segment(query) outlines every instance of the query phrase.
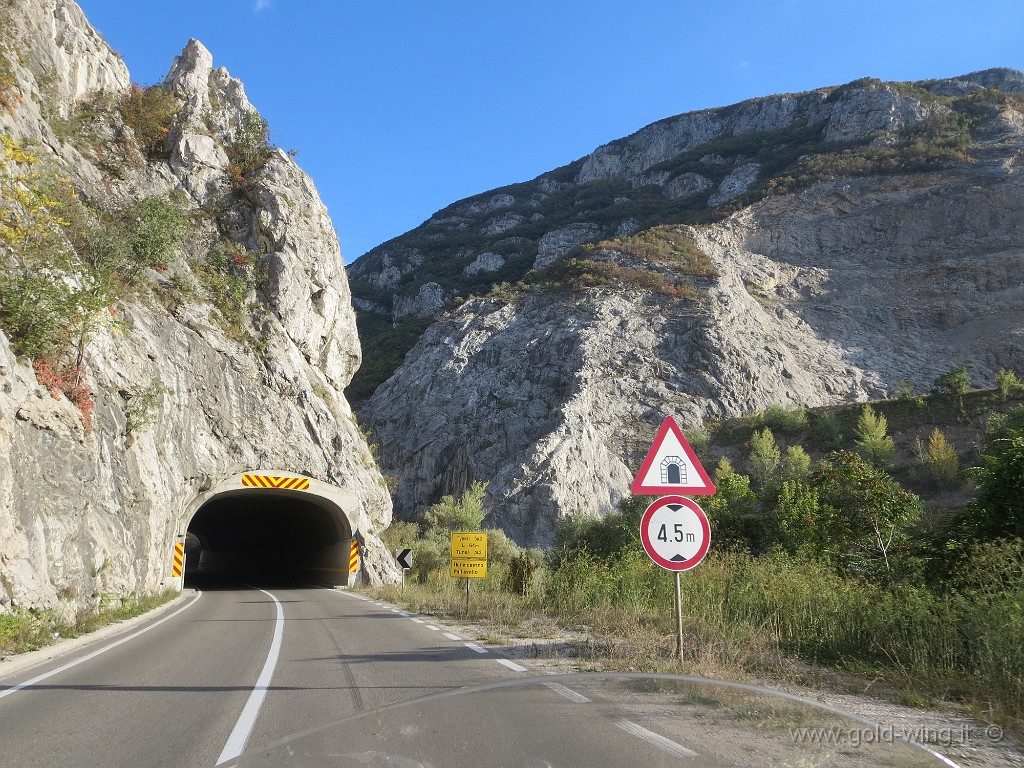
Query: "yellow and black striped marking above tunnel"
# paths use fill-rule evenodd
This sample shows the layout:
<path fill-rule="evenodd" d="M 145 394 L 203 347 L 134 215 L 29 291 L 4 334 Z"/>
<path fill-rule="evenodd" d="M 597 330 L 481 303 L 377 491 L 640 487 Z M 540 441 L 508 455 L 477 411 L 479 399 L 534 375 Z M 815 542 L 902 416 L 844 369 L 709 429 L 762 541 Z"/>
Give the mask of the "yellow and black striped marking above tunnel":
<path fill-rule="evenodd" d="M 309 479 L 300 477 L 276 476 L 257 474 L 244 474 L 242 477 L 242 485 L 250 487 L 273 489 L 302 490 L 308 490 L 310 485 Z"/>

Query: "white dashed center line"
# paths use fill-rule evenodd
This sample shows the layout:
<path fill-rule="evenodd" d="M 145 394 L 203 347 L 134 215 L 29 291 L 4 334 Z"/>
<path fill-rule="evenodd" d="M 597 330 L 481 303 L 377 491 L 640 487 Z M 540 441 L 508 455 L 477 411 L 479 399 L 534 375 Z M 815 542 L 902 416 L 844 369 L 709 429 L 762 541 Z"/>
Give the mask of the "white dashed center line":
<path fill-rule="evenodd" d="M 697 757 L 697 753 L 665 737 L 627 720 L 617 720 L 616 725 L 625 731 L 663 750 L 676 757 Z"/>
<path fill-rule="evenodd" d="M 500 658 L 495 660 L 500 664 L 514 671 L 519 672 L 526 672 L 527 668 L 520 665 L 512 661 L 505 659 Z"/>
<path fill-rule="evenodd" d="M 575 703 L 590 703 L 590 699 L 560 684 L 551 682 L 553 683 L 544 683 L 544 685 L 553 691 Z"/>

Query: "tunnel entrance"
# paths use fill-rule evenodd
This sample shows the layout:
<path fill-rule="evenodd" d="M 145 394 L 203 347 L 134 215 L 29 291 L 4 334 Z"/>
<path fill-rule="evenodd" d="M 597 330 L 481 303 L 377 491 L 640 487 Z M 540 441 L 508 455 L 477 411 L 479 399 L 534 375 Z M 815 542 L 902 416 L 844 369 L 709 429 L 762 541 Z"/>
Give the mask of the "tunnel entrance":
<path fill-rule="evenodd" d="M 238 487 L 241 483 L 227 482 L 227 488 L 208 494 L 198 502 L 185 531 L 185 586 L 209 586 L 211 581 L 243 582 L 252 584 L 289 583 L 344 585 L 349 583 L 348 560 L 353 531 L 347 515 L 336 500 L 307 491 Z"/>

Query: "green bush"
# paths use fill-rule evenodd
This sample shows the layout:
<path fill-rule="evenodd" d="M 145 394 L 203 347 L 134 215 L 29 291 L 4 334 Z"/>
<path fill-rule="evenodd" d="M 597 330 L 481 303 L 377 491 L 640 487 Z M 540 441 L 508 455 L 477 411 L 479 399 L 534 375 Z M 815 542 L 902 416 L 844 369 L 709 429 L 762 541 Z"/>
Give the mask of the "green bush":
<path fill-rule="evenodd" d="M 121 111 L 125 124 L 133 130 L 136 140 L 143 151 L 151 157 L 162 157 L 167 155 L 167 138 L 179 108 L 178 102 L 172 93 L 159 86 L 144 87 L 134 83 L 121 102 Z"/>
<path fill-rule="evenodd" d="M 125 408 L 125 415 L 126 421 L 125 432 L 130 435 L 143 431 L 156 422 L 157 418 L 156 410 L 160 397 L 169 391 L 160 379 L 154 378 L 149 385 L 135 392 L 128 393 L 128 398 Z"/>
<path fill-rule="evenodd" d="M 247 186 L 246 176 L 262 168 L 271 155 L 272 148 L 269 142 L 269 133 L 267 121 L 254 111 L 248 111 L 243 115 L 240 125 L 236 128 L 233 136 L 226 149 L 229 161 L 229 173 L 235 186 Z"/>
<path fill-rule="evenodd" d="M 781 404 L 773 404 L 768 407 L 761 416 L 760 420 L 765 426 L 778 433 L 790 437 L 800 435 L 807 429 L 809 421 L 806 409 L 798 406 L 789 407 Z"/>
<path fill-rule="evenodd" d="M 640 546 L 639 529 L 640 520 L 651 500 L 647 496 L 628 496 L 620 502 L 616 511 L 601 517 L 588 517 L 576 514 L 560 518 L 556 523 L 554 543 L 551 553 L 552 562 L 556 565 L 566 559 L 570 559 L 585 551 L 599 557 L 608 558 L 632 546 Z"/>
<path fill-rule="evenodd" d="M 682 273 L 705 277 L 717 277 L 718 273 L 714 264 L 703 250 L 699 248 L 695 242 L 678 228 L 670 226 L 658 226 L 632 236 L 603 241 L 596 245 L 596 249 L 623 253 L 641 260 L 670 267 L 674 270 Z"/>
<path fill-rule="evenodd" d="M 823 412 L 816 416 L 812 430 L 812 435 L 827 448 L 836 448 L 842 443 L 845 438 L 844 430 L 841 421 L 837 415 L 827 412 Z"/>
<path fill-rule="evenodd" d="M 1003 399 L 1020 394 L 1024 389 L 1024 385 L 1013 370 L 1000 369 L 995 376 L 997 386 Z"/>
<path fill-rule="evenodd" d="M 973 387 L 969 375 L 965 366 L 961 365 L 953 368 L 938 377 L 935 382 L 934 387 L 935 392 L 961 396 L 967 393 Z"/>
<path fill-rule="evenodd" d="M 700 292 L 683 278 L 676 278 L 662 273 L 657 270 L 625 266 L 612 261 L 583 258 L 568 258 L 557 261 L 546 269 L 527 278 L 527 282 L 554 289 L 578 291 L 607 286 L 639 289 L 674 299 L 695 301 L 700 298 Z"/>
<path fill-rule="evenodd" d="M 479 481 L 474 483 L 457 499 L 452 496 L 445 496 L 424 513 L 421 524 L 424 529 L 445 533 L 461 531 L 479 531 L 486 513 L 483 507 L 483 500 L 486 492 L 487 484 Z"/>
<path fill-rule="evenodd" d="M 967 506 L 960 518 L 959 535 L 966 541 L 972 539 L 990 540 L 1001 537 L 1024 538 L 1024 431 L 1017 429 L 1005 429 L 987 440 L 983 448 L 983 465 L 973 471 L 978 488 L 977 498 Z"/>
<path fill-rule="evenodd" d="M 757 497 L 751 489 L 750 478 L 742 474 L 730 473 L 716 476 L 717 493 L 700 504 L 708 516 L 711 527 L 711 539 L 715 546 L 725 549 L 737 549 L 758 552 L 765 550 L 767 536 L 764 519 L 757 506 Z"/>

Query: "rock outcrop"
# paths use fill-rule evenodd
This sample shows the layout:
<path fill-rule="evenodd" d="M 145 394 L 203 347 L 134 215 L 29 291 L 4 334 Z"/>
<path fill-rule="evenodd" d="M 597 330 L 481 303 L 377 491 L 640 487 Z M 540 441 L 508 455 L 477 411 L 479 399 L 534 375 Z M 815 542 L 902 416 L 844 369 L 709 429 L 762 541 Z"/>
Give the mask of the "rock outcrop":
<path fill-rule="evenodd" d="M 101 325 L 85 347 L 85 375 L 95 407 L 90 430 L 76 406 L 38 382 L 29 361 L 17 359 L 7 338 L 0 334 L 0 605 L 80 607 L 104 593 L 117 595 L 158 589 L 169 573 L 168 547 L 189 501 L 234 473 L 262 468 L 299 473 L 343 487 L 357 495 L 360 507 L 351 524 L 366 537 L 369 578 L 392 579 L 395 567 L 374 534 L 390 522 L 392 502 L 342 391 L 360 364 L 360 349 L 338 241 L 312 181 L 282 152 L 268 148 L 264 163 L 233 183 L 227 150 L 257 115 L 238 80 L 214 66 L 210 52 L 191 40 L 172 66 L 163 87 L 177 98 L 178 110 L 162 156 L 144 158 L 116 108 L 96 118 L 86 141 L 53 129 L 56 121 L 66 127 L 84 100 L 123 96 L 131 86 L 125 65 L 89 25 L 78 6 L 67 0 L 28 0 L 10 10 L 10 25 L 2 33 L 20 96 L 12 109 L 0 113 L 0 130 L 44 156 L 45 164 L 71 180 L 82 197 L 102 207 L 155 196 L 177 200 L 191 218 L 186 248 L 164 273 L 153 272 L 145 279 L 150 288 L 127 296 L 112 308 L 120 322 Z M 198 280 L 208 248 L 229 246 L 256 259 L 249 299 L 235 328 Z M 127 429 L 131 399 L 158 382 L 147 429 Z"/>
<path fill-rule="evenodd" d="M 522 285 L 502 287 L 440 315 L 390 378 L 359 408 L 381 446 L 385 473 L 396 477 L 395 513 L 410 518 L 443 494 L 458 493 L 475 480 L 487 481 L 489 518 L 522 543 L 549 543 L 560 515 L 604 513 L 625 493 L 662 416 L 673 413 L 686 428 L 780 404 L 816 406 L 890 396 L 904 380 L 925 388 L 951 367 L 965 363 L 976 383 L 990 382 L 998 368 L 1024 370 L 1024 292 L 1019 276 L 1024 250 L 1024 183 L 1019 172 L 1024 149 L 1020 72 L 995 70 L 946 81 L 896 86 L 867 81 L 800 95 L 779 96 L 667 119 L 537 180 L 454 204 L 421 228 L 387 244 L 350 268 L 357 280 L 377 274 L 379 289 L 389 284 L 375 266 L 385 250 L 397 275 L 429 269 L 447 251 L 443 222 L 464 219 L 453 241 L 468 260 L 479 258 L 466 243 L 492 200 L 508 201 L 540 218 L 535 230 L 509 230 L 535 240 L 503 248 L 481 234 L 479 249 L 504 254 L 504 281 L 512 264 L 533 264 Z M 969 105 L 980 115 L 971 133 L 957 132 L 953 112 Z M 683 243 L 709 260 L 714 269 L 694 270 L 676 250 Z M 628 221 L 662 225 L 629 241 L 619 229 Z M 403 266 L 399 256 L 415 244 L 420 266 Z M 548 226 L 571 202 L 575 220 Z M 644 205 L 632 198 L 644 189 Z"/>

